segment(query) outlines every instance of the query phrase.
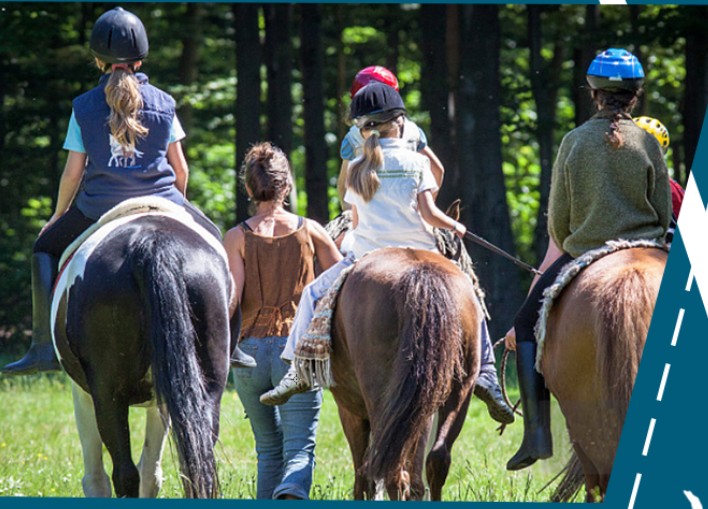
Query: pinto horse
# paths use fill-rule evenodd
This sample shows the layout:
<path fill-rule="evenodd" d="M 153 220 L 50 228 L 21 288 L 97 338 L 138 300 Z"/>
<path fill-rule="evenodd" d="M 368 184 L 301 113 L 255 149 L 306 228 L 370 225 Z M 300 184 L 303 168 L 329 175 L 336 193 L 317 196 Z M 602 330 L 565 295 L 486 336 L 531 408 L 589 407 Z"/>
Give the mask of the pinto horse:
<path fill-rule="evenodd" d="M 570 462 L 569 477 L 581 467 L 588 501 L 602 500 L 607 488 L 615 455 L 667 258 L 667 252 L 654 248 L 631 248 L 612 253 L 586 267 L 563 291 L 550 312 L 542 354 L 541 364 L 547 386 L 556 398 L 566 421 L 575 456 Z M 564 494 L 556 493 L 555 501 L 568 500 L 580 486 L 567 476 L 565 486 L 574 486 Z"/>
<path fill-rule="evenodd" d="M 161 483 L 160 457 L 171 421 L 177 449 L 185 496 L 200 498 L 214 497 L 219 489 L 213 448 L 218 435 L 220 403 L 229 370 L 229 307 L 232 285 L 224 252 L 218 240 L 196 225 L 187 214 L 151 213 L 131 215 L 109 222 L 94 233 L 77 249 L 60 276 L 53 301 L 54 342 L 62 364 L 72 380 L 75 412 L 84 458 L 85 474 L 82 485 L 87 496 L 111 496 L 111 486 L 102 462 L 102 442 L 106 446 L 113 463 L 113 486 L 117 497 L 156 496 Z M 131 458 L 128 414 L 130 405 L 148 405 L 146 439 L 138 469 Z"/>
<path fill-rule="evenodd" d="M 387 248 L 374 251 L 359 260 L 343 285 L 336 304 L 332 335 L 332 372 L 335 383 L 331 388 L 351 451 L 355 469 L 354 498 L 374 498 L 377 483 L 382 480 L 390 499 L 420 499 L 424 497 L 423 468 L 424 461 L 432 498 L 439 501 L 449 469 L 451 446 L 460 433 L 480 365 L 479 339 L 482 310 L 470 279 L 453 263 L 438 253 L 402 248 Z M 434 442 L 426 460 L 426 444 L 436 413 L 439 419 Z"/>

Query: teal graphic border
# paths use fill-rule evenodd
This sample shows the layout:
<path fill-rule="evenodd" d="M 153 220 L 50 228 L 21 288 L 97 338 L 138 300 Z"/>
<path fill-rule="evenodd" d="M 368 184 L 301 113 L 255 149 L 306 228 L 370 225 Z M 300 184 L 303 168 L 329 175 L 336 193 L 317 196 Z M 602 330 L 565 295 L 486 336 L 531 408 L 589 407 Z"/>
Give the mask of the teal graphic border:
<path fill-rule="evenodd" d="M 708 452 L 703 411 L 703 386 L 708 358 L 708 316 L 692 273 L 681 234 L 678 228 L 667 265 L 615 463 L 612 478 L 603 507 L 611 509 L 691 508 L 684 489 L 708 501 Z M 222 500 L 200 501 L 173 499 L 130 499 L 17 498 L 0 497 L 0 507 L 16 509 L 112 509 L 116 508 L 177 509 L 207 509 L 214 508 L 263 509 L 285 505 L 301 507 L 338 507 L 350 509 L 368 508 L 373 504 L 389 507 L 400 502 L 311 501 L 289 501 Z M 692 170 L 699 188 L 708 197 L 708 128 L 705 121 Z M 407 508 L 427 507 L 440 504 L 479 508 L 512 507 L 558 507 L 549 503 L 473 502 L 405 502 Z M 586 4 L 595 2 L 570 1 L 522 2 L 482 1 L 477 4 Z M 628 1 L 629 4 L 697 5 L 704 2 L 683 1 L 673 2 Z M 452 3 L 445 1 L 428 1 L 427 3 Z M 372 1 L 366 3 L 405 3 Z"/>

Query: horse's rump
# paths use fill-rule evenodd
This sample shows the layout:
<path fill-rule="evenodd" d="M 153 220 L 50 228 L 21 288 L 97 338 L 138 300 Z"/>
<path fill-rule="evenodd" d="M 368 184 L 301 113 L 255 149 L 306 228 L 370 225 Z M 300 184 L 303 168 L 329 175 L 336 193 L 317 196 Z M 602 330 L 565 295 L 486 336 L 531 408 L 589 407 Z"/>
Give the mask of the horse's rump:
<path fill-rule="evenodd" d="M 603 494 L 610 473 L 646 338 L 666 261 L 666 251 L 654 248 L 631 248 L 612 253 L 586 267 L 563 291 L 550 313 L 541 362 L 547 385 L 558 401 L 567 423 L 570 436 L 576 449 L 583 457 L 584 469 L 591 468 Z"/>
<path fill-rule="evenodd" d="M 434 252 L 392 248 L 375 251 L 360 259 L 343 286 L 336 309 L 332 363 L 336 385 L 332 390 L 338 403 L 371 423 L 371 439 L 365 461 L 365 469 L 370 479 L 389 479 L 412 467 L 409 457 L 417 445 L 432 416 L 449 396 L 454 380 L 476 375 L 479 368 L 479 346 L 477 341 L 482 313 L 471 282 L 453 263 Z"/>
<path fill-rule="evenodd" d="M 60 278 L 53 304 L 55 344 L 67 373 L 93 400 L 100 433 L 114 461 L 121 482 L 115 486 L 118 495 L 136 496 L 134 467 L 129 452 L 116 437 L 127 431 L 127 406 L 155 399 L 163 404 L 173 425 L 186 496 L 215 497 L 218 482 L 212 448 L 218 432 L 219 403 L 228 373 L 229 325 L 228 309 L 232 286 L 225 255 L 220 243 L 192 226 L 193 220 L 159 213 L 134 215 L 114 221 L 100 228 L 79 247 Z"/>

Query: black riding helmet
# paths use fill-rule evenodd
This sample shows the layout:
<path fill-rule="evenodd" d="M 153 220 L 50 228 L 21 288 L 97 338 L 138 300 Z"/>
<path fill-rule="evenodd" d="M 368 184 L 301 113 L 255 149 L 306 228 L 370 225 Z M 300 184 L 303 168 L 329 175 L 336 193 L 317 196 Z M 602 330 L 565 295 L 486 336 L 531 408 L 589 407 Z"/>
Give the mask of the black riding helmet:
<path fill-rule="evenodd" d="M 147 56 L 149 48 L 148 39 L 144 26 L 140 19 L 132 13 L 127 11 L 119 6 L 102 14 L 97 20 L 92 31 L 90 41 L 90 49 L 95 57 L 110 64 L 123 63 L 130 63 L 142 60 Z"/>
<path fill-rule="evenodd" d="M 401 97 L 395 89 L 382 83 L 376 82 L 372 82 L 362 88 L 353 96 L 350 108 L 350 118 L 353 119 L 358 127 L 362 128 L 384 123 L 407 113 Z"/>

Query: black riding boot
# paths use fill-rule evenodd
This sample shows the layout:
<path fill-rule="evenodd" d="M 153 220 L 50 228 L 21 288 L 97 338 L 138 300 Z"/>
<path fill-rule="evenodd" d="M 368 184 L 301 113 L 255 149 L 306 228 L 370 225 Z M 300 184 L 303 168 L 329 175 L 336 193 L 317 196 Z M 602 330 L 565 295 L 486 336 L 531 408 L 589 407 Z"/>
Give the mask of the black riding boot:
<path fill-rule="evenodd" d="M 45 253 L 34 253 L 31 260 L 32 298 L 32 340 L 30 348 L 23 358 L 18 361 L 9 364 L 3 367 L 2 373 L 6 375 L 21 375 L 32 374 L 38 371 L 49 371 L 62 369 L 56 357 L 52 341 L 50 321 L 52 288 L 58 272 L 58 260 L 52 255 Z"/>
<path fill-rule="evenodd" d="M 519 342 L 516 346 L 516 358 L 521 398 L 523 408 L 524 432 L 523 440 L 520 449 L 507 463 L 507 470 L 517 470 L 525 468 L 533 464 L 539 459 L 544 459 L 553 455 L 550 425 L 550 394 L 541 375 L 535 370 L 536 342 Z"/>
<path fill-rule="evenodd" d="M 242 316 L 240 306 L 238 306 L 230 321 L 230 325 L 231 341 L 233 345 L 233 348 L 230 361 L 232 367 L 239 368 L 253 368 L 257 366 L 255 359 L 241 350 L 239 346 L 239 340 L 241 329 L 241 324 Z"/>

